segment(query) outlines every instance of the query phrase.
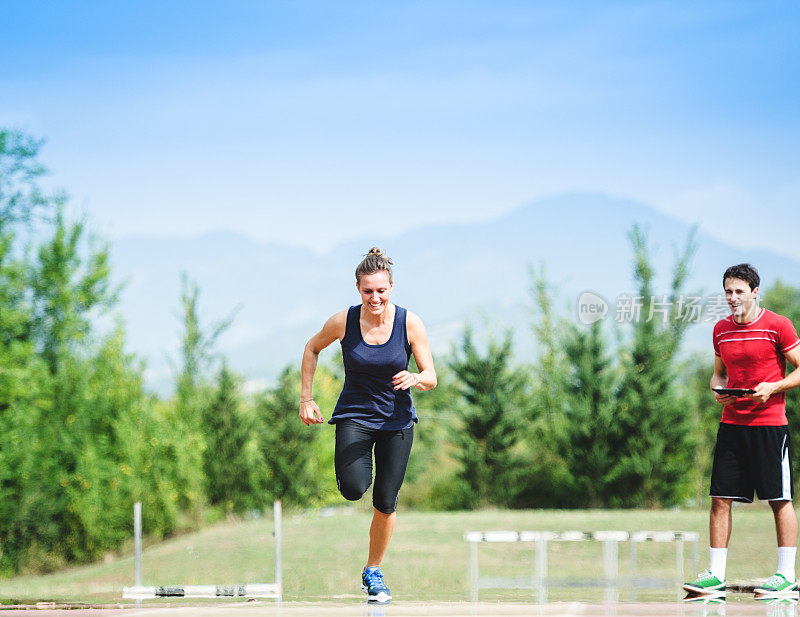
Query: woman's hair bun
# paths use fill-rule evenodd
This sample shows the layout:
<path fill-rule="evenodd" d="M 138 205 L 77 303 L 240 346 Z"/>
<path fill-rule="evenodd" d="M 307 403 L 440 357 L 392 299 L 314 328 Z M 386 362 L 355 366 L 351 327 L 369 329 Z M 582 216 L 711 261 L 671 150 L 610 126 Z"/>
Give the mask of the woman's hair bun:
<path fill-rule="evenodd" d="M 388 271 L 390 283 L 392 280 L 392 273 L 391 266 L 394 262 L 378 247 L 372 247 L 358 266 L 356 270 L 356 280 L 360 281 L 361 276 L 368 274 L 372 274 L 378 271 Z"/>

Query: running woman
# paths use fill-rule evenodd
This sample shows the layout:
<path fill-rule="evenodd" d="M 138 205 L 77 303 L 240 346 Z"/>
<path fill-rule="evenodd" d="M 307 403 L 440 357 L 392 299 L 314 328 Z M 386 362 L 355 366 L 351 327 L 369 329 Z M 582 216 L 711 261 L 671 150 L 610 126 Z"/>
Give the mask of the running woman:
<path fill-rule="evenodd" d="M 713 392 L 723 409 L 714 455 L 711 481 L 710 542 L 710 567 L 695 581 L 684 584 L 684 590 L 693 593 L 724 593 L 726 584 L 726 558 L 732 525 L 731 510 L 733 501 L 752 503 L 755 492 L 761 500 L 769 501 L 776 525 L 778 550 L 778 566 L 776 574 L 755 590 L 757 596 L 771 596 L 796 592 L 795 561 L 798 525 L 792 502 L 792 478 L 789 435 L 786 416 L 784 391 L 800 386 L 800 369 L 785 377 L 786 360 L 796 367 L 800 364 L 800 340 L 790 320 L 758 306 L 759 274 L 750 264 L 740 264 L 727 269 L 723 276 L 723 287 L 731 315 L 719 321 L 714 327 L 713 340 L 715 363 L 710 388 L 729 388 L 752 389 L 751 393 L 740 396 Z"/>
<path fill-rule="evenodd" d="M 335 470 L 339 491 L 349 501 L 359 500 L 372 482 L 372 460 L 374 448 L 375 468 L 375 484 L 373 488 L 373 517 L 370 529 L 368 558 L 362 574 L 362 590 L 367 592 L 369 601 L 388 602 L 392 595 L 384 582 L 380 567 L 395 526 L 398 494 L 404 478 L 412 445 L 414 425 L 418 420 L 410 392 L 411 388 L 430 391 L 438 384 L 424 326 L 419 316 L 389 302 L 393 286 L 392 261 L 379 249 L 374 246 L 356 268 L 356 286 L 362 302 L 332 316 L 306 344 L 301 367 L 301 392 L 299 416 L 306 426 L 325 422 L 312 394 L 313 379 L 320 352 L 338 339 L 341 344 L 345 374 L 344 386 L 328 423 L 335 424 Z M 410 373 L 407 366 L 413 353 L 419 372 Z"/>

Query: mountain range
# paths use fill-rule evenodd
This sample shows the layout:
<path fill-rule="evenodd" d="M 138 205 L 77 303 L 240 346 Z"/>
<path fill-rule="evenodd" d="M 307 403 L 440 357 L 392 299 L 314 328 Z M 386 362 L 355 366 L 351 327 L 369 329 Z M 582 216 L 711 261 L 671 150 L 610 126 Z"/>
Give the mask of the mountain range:
<path fill-rule="evenodd" d="M 232 368 L 247 378 L 253 388 L 268 384 L 289 363 L 299 364 L 304 343 L 332 313 L 359 302 L 354 279 L 355 266 L 372 245 L 382 247 L 395 262 L 393 301 L 416 312 L 425 321 L 434 354 L 447 352 L 469 323 L 494 329 L 512 328 L 518 355 L 525 356 L 536 346 L 530 329 L 531 267 L 544 270 L 560 313 L 577 317 L 578 294 L 589 290 L 607 299 L 611 307 L 608 319 L 612 320 L 616 297 L 634 293 L 632 251 L 629 233 L 635 223 L 646 233 L 656 275 L 655 295 L 668 293 L 673 263 L 689 237 L 691 226 L 640 203 L 582 192 L 536 201 L 490 221 L 426 226 L 396 235 L 389 228 L 378 236 L 345 241 L 324 254 L 290 245 L 257 242 L 240 233 L 217 231 L 190 238 L 131 237 L 118 240 L 111 246 L 113 271 L 124 283 L 119 306 L 128 334 L 129 348 L 147 360 L 146 382 L 154 391 L 169 393 L 180 342 L 180 279 L 184 272 L 200 286 L 200 319 L 208 325 L 235 313 L 232 325 L 219 339 L 218 350 L 226 355 Z M 696 250 L 686 290 L 701 295 L 721 292 L 721 274 L 727 266 L 747 261 L 759 267 L 765 288 L 777 279 L 796 285 L 800 283 L 800 261 L 764 250 L 746 250 L 698 232 Z M 704 349 L 710 335 L 710 322 L 692 328 L 686 347 Z"/>

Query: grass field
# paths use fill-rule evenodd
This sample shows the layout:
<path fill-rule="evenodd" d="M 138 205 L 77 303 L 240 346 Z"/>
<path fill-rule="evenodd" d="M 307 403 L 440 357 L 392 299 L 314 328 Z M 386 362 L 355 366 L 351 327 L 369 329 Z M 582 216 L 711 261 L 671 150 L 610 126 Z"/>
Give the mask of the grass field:
<path fill-rule="evenodd" d="M 512 530 L 668 530 L 700 532 L 700 568 L 707 566 L 707 511 L 695 510 L 661 511 L 569 511 L 533 510 L 525 511 L 488 511 L 447 513 L 401 512 L 383 571 L 395 597 L 411 601 L 463 601 L 469 598 L 468 545 L 463 538 L 465 531 L 501 529 Z M 360 597 L 359 575 L 365 559 L 370 512 L 342 508 L 327 516 L 317 512 L 286 512 L 283 520 L 284 598 L 291 600 L 345 599 Z M 252 521 L 220 524 L 197 533 L 145 546 L 143 572 L 144 584 L 272 582 L 274 578 L 274 556 L 271 518 Z M 121 602 L 121 587 L 133 584 L 133 555 L 127 555 L 88 566 L 73 568 L 45 576 L 21 577 L 0 581 L 0 597 L 7 600 L 57 600 L 91 602 Z M 768 577 L 776 567 L 775 538 L 771 512 L 765 504 L 736 507 L 728 570 L 729 581 Z M 550 577 L 598 578 L 602 572 L 600 543 L 552 543 L 549 552 Z M 533 552 L 531 544 L 482 544 L 480 548 L 481 576 L 524 576 L 533 570 Z M 675 545 L 648 543 L 639 546 L 640 576 L 674 578 Z M 575 591 L 550 589 L 551 599 L 602 600 L 603 589 L 582 589 Z M 531 600 L 530 590 L 484 590 L 480 600 Z M 627 575 L 627 547 L 620 546 L 620 574 Z M 674 588 L 667 587 L 658 599 L 674 599 Z M 689 576 L 689 563 L 687 550 L 686 571 Z"/>

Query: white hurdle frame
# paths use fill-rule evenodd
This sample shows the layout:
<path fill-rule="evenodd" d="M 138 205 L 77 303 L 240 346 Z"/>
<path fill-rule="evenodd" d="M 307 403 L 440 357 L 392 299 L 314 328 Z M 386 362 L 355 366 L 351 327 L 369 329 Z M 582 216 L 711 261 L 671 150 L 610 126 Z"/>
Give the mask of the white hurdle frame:
<path fill-rule="evenodd" d="M 690 543 L 692 569 L 696 571 L 698 558 L 697 551 L 699 534 L 692 532 L 658 531 L 654 532 L 597 531 L 593 532 L 569 531 L 558 532 L 544 531 L 472 531 L 465 534 L 464 538 L 470 545 L 470 601 L 478 602 L 480 589 L 504 588 L 513 589 L 531 589 L 538 604 L 547 602 L 547 587 L 564 581 L 548 579 L 548 543 L 555 541 L 579 542 L 584 541 L 599 541 L 603 543 L 603 578 L 598 581 L 591 581 L 590 586 L 604 587 L 604 601 L 618 601 L 620 582 L 627 582 L 630 590 L 630 600 L 636 599 L 636 587 L 651 587 L 669 582 L 665 579 L 641 579 L 636 576 L 637 547 L 640 542 L 676 542 L 676 582 L 679 590 L 684 578 L 684 543 Z M 481 542 L 494 543 L 510 543 L 515 542 L 534 543 L 535 549 L 532 577 L 523 579 L 506 577 L 479 577 L 478 547 Z M 626 580 L 619 577 L 619 542 L 630 542 L 630 575 Z"/>
<path fill-rule="evenodd" d="M 201 585 L 145 586 L 142 583 L 142 534 L 141 501 L 134 504 L 134 571 L 135 586 L 123 588 L 123 598 L 137 600 L 160 598 L 233 598 L 237 597 L 274 599 L 278 601 L 282 601 L 282 549 L 281 544 L 282 510 L 281 501 L 274 501 L 273 512 L 275 547 L 275 583 L 249 584 Z"/>

